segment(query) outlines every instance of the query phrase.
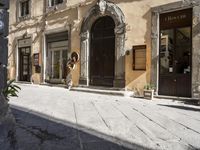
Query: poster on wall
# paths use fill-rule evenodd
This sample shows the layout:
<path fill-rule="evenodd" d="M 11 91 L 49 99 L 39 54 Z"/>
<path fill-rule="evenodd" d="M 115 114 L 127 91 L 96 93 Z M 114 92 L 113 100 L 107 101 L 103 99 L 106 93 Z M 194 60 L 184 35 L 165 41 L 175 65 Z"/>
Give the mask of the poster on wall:
<path fill-rule="evenodd" d="M 34 57 L 34 66 L 39 66 L 39 53 L 35 53 L 33 59 Z"/>

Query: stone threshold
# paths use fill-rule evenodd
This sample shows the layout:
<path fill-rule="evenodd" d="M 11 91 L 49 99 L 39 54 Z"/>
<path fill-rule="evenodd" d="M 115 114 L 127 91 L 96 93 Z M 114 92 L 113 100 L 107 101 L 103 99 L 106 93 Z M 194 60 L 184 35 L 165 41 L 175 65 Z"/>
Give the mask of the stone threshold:
<path fill-rule="evenodd" d="M 90 93 L 99 94 L 115 96 L 122 96 L 133 97 L 133 92 L 131 91 L 126 91 L 125 88 L 119 88 L 111 87 L 95 86 L 90 86 L 78 85 L 80 86 L 75 86 L 70 89 L 70 91 L 74 91 L 81 92 Z M 46 83 L 42 83 L 39 85 L 53 87 L 57 87 L 66 88 L 66 85 L 64 84 L 56 84 Z"/>
<path fill-rule="evenodd" d="M 39 85 L 53 87 L 59 87 L 66 88 L 66 85 L 64 84 L 58 84 L 44 83 L 38 83 L 38 84 L 30 82 L 22 81 L 15 81 L 15 83 L 20 84 L 27 85 L 31 85 L 29 84 L 34 85 Z"/>
<path fill-rule="evenodd" d="M 64 84 L 59 84 L 45 83 L 40 83 L 40 85 L 52 87 L 57 87 L 66 88 L 66 85 Z"/>
<path fill-rule="evenodd" d="M 33 82 L 23 81 L 14 81 L 14 83 L 21 84 L 35 84 Z"/>
<path fill-rule="evenodd" d="M 182 97 L 172 96 L 158 95 L 154 95 L 154 98 L 161 99 L 169 100 L 182 101 L 186 104 L 200 105 L 200 99 L 194 98 Z"/>
<path fill-rule="evenodd" d="M 76 91 L 90 93 L 102 94 L 106 95 L 121 96 L 126 96 L 130 97 L 133 96 L 133 92 L 131 91 L 126 91 L 125 89 L 121 88 L 108 87 L 94 86 L 79 86 L 77 87 L 73 87 L 69 90 L 74 91 Z"/>

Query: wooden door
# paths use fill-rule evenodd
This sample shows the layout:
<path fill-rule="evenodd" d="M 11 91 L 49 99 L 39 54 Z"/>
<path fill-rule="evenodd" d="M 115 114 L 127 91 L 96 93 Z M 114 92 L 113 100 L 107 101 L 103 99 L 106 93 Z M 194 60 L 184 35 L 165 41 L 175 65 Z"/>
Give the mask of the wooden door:
<path fill-rule="evenodd" d="M 28 48 L 20 48 L 19 53 L 20 62 L 19 60 L 20 64 L 19 69 L 20 75 L 20 81 L 25 81 L 30 82 L 30 67 L 31 69 L 30 64 L 30 47 L 26 47 Z"/>
<path fill-rule="evenodd" d="M 182 27 L 180 28 L 176 28 L 175 31 L 176 54 L 175 55 L 175 62 L 174 67 L 175 65 L 176 84 L 176 95 L 182 97 L 191 97 L 191 78 L 192 60 L 192 35 L 192 28 L 190 27 Z"/>
<path fill-rule="evenodd" d="M 115 24 L 112 18 L 110 17 L 102 17 L 97 20 L 94 24 L 91 31 L 91 36 L 92 34 L 91 40 L 90 59 L 90 85 L 103 86 L 113 86 L 114 75 L 115 45 L 115 36 L 114 32 Z"/>

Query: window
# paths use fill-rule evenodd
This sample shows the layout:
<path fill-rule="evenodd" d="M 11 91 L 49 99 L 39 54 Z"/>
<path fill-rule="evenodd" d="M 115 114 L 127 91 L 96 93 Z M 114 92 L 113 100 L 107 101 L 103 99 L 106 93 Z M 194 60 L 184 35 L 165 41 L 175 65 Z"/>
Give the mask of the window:
<path fill-rule="evenodd" d="M 50 7 L 63 3 L 63 0 L 48 0 L 48 3 L 49 7 Z"/>
<path fill-rule="evenodd" d="M 30 10 L 31 6 L 30 8 L 30 1 L 32 0 L 18 0 L 17 3 L 18 7 L 17 12 L 17 19 L 18 21 L 22 21 L 28 19 L 30 16 L 30 12 L 31 14 Z"/>
<path fill-rule="evenodd" d="M 140 45 L 138 46 L 133 46 L 133 70 L 146 70 L 146 45 Z"/>
<path fill-rule="evenodd" d="M 29 15 L 30 13 L 29 7 L 30 9 L 29 4 L 29 0 L 25 0 L 27 1 L 21 1 L 20 4 L 20 17 L 24 17 Z"/>

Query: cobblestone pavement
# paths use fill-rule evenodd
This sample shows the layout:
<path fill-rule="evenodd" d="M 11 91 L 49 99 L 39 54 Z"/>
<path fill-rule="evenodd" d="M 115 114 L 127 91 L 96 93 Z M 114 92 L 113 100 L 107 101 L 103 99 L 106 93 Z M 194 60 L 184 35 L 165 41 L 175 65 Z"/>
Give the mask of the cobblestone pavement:
<path fill-rule="evenodd" d="M 200 149 L 200 107 L 198 106 L 187 105 L 181 102 L 169 100 L 161 100 L 157 99 L 152 101 L 143 99 L 95 94 L 71 91 L 67 91 L 65 88 L 50 87 L 35 85 L 31 85 L 19 84 L 22 89 L 19 94 L 19 98 L 12 98 L 10 102 L 13 114 L 15 115 L 17 124 L 16 135 L 18 149 L 23 150 L 115 150 L 142 149 L 185 150 Z"/>

